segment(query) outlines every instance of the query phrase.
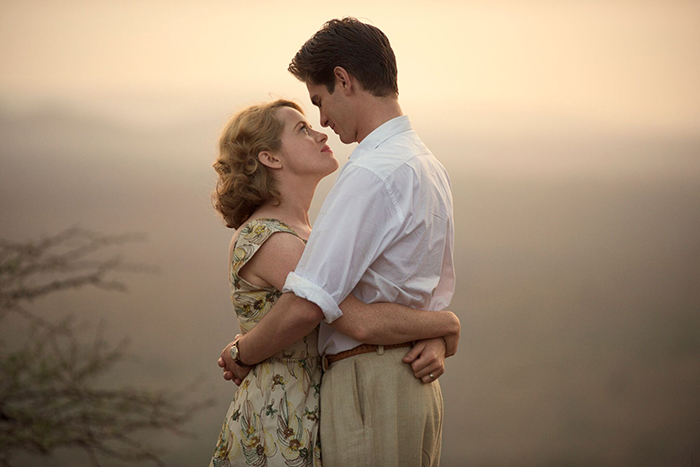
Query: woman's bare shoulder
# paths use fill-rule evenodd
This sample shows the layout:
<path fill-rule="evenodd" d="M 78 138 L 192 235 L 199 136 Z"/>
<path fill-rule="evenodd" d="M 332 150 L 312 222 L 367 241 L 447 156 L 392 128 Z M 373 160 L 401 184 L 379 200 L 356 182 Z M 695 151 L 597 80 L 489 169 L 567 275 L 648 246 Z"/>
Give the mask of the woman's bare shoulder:
<path fill-rule="evenodd" d="M 294 270 L 304 250 L 304 242 L 295 233 L 282 230 L 276 230 L 268 234 L 255 253 L 239 273 L 247 280 L 261 280 L 281 291 L 288 274 Z"/>

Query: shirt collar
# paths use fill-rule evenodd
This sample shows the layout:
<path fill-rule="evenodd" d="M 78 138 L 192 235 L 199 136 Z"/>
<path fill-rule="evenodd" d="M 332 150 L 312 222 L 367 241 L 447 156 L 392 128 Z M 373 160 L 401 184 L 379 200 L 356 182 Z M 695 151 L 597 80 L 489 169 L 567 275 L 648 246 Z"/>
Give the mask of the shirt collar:
<path fill-rule="evenodd" d="M 353 151 L 349 158 L 351 160 L 356 159 L 369 152 L 377 148 L 384 142 L 397 134 L 413 130 L 410 122 L 408 116 L 403 115 L 394 118 L 386 122 L 375 129 L 363 139 Z"/>

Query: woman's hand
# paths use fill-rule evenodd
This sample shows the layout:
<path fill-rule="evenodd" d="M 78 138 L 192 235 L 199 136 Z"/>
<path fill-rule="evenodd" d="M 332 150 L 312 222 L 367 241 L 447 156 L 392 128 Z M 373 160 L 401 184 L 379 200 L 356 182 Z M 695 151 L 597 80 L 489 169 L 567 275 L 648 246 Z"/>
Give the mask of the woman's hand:
<path fill-rule="evenodd" d="M 411 365 L 415 377 L 419 379 L 424 383 L 429 384 L 436 380 L 444 373 L 445 366 L 444 365 L 446 350 L 446 344 L 444 338 L 436 338 L 418 341 L 402 360 Z"/>
<path fill-rule="evenodd" d="M 461 332 L 461 324 L 459 319 L 454 313 L 450 312 L 445 312 L 448 313 L 452 319 L 454 331 L 451 333 L 443 336 L 446 348 L 445 349 L 445 357 L 449 357 L 455 355 L 457 351 L 458 347 L 459 340 Z"/>
<path fill-rule="evenodd" d="M 232 380 L 235 384 L 240 385 L 244 378 L 247 376 L 251 369 L 251 367 L 242 367 L 234 362 L 230 354 L 230 350 L 233 344 L 233 340 L 222 351 L 217 363 L 223 370 L 223 378 L 228 381 Z"/>

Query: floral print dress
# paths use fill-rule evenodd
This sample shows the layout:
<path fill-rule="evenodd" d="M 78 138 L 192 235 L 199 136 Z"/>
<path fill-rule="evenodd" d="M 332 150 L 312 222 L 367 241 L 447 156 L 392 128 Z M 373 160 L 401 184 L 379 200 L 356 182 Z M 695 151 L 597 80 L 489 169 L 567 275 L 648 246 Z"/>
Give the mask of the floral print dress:
<path fill-rule="evenodd" d="M 209 467 L 248 466 L 287 466 L 292 467 L 321 466 L 319 432 L 321 364 L 317 348 L 318 328 L 293 345 L 255 366 L 239 386 L 227 414 Z M 232 293 L 232 300 L 242 333 L 250 331 L 272 307 L 281 295 L 280 291 L 272 287 L 264 287 L 253 285 L 238 275 L 240 270 L 267 239 L 276 232 L 284 232 L 299 236 L 288 226 L 277 219 L 254 219 L 244 226 L 235 242 L 229 273 Z"/>

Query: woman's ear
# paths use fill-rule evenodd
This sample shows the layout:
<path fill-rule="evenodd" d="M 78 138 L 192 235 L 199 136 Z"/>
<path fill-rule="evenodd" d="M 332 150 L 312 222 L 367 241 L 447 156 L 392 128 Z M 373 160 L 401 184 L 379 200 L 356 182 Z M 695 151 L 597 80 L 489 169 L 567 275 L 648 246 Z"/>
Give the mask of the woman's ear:
<path fill-rule="evenodd" d="M 269 151 L 261 151 L 258 155 L 258 159 L 260 163 L 267 167 L 274 169 L 281 169 L 282 165 L 281 161 L 276 155 Z"/>

